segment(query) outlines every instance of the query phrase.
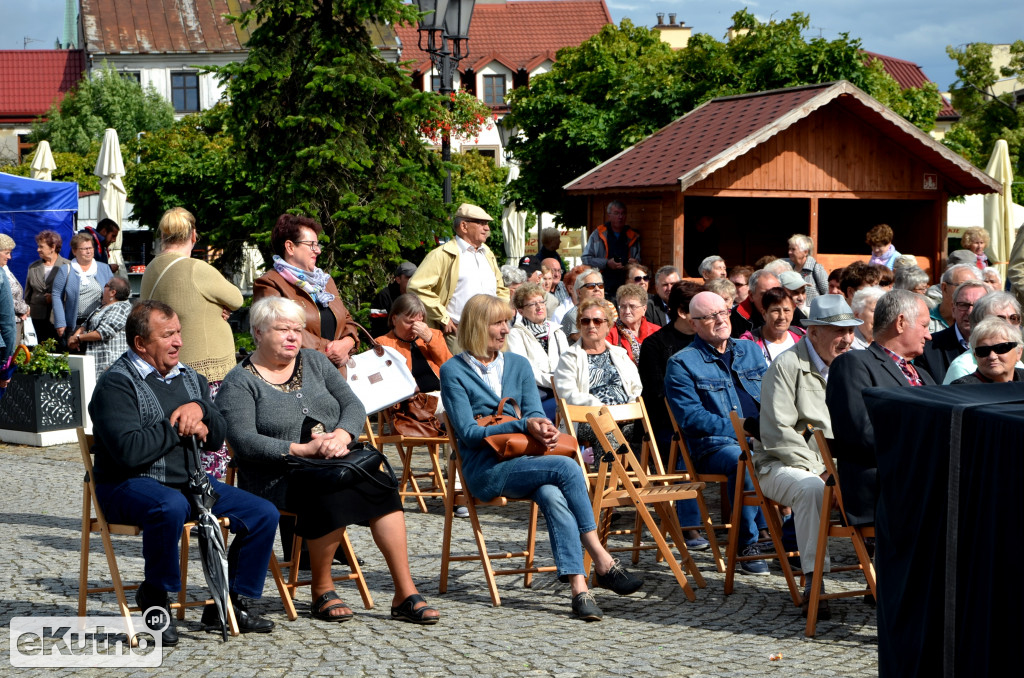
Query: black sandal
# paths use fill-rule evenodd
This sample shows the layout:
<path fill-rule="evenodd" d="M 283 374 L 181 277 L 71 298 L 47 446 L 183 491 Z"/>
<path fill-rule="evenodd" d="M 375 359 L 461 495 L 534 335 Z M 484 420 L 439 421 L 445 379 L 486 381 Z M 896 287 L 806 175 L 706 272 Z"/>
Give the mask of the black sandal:
<path fill-rule="evenodd" d="M 391 615 L 393 619 L 399 619 L 403 621 L 423 625 L 431 625 L 436 624 L 439 620 L 439 616 L 427 617 L 423 615 L 428 611 L 439 612 L 436 608 L 426 605 L 419 608 L 414 607 L 419 603 L 427 603 L 426 599 L 421 594 L 413 594 L 408 597 L 397 607 L 391 607 Z"/>
<path fill-rule="evenodd" d="M 352 619 L 355 614 L 351 611 L 347 614 L 332 615 L 331 610 L 349 607 L 343 603 L 336 591 L 332 590 L 320 596 L 312 605 L 310 611 L 312 617 L 319 620 L 331 622 L 344 622 Z M 326 607 L 322 607 L 332 600 L 339 601 Z"/>

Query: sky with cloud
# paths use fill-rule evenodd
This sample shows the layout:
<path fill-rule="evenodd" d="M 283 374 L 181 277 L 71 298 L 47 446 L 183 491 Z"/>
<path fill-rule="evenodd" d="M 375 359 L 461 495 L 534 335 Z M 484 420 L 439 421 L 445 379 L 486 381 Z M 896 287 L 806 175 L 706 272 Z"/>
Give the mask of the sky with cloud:
<path fill-rule="evenodd" d="M 722 39 L 735 11 L 746 7 L 760 19 L 785 18 L 798 11 L 809 14 L 811 21 L 809 35 L 835 39 L 842 31 L 861 39 L 865 49 L 915 62 L 944 90 L 955 79 L 953 62 L 946 56 L 945 48 L 973 42 L 1007 43 L 1024 37 L 1024 4 L 1018 0 L 934 0 L 927 3 L 905 0 L 758 0 L 754 1 L 712 0 L 606 0 L 615 23 L 629 17 L 637 25 L 655 26 L 657 12 L 672 13 L 695 30 Z M 62 32 L 65 0 L 0 0 L 0 49 L 22 49 L 25 37 L 39 41 L 28 43 L 29 48 L 50 49 Z"/>

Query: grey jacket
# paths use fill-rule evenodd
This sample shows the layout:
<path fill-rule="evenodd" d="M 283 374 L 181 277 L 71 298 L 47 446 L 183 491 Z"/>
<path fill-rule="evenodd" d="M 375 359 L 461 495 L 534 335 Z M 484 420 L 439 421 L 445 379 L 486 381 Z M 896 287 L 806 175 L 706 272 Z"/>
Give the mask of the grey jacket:
<path fill-rule="evenodd" d="M 365 423 L 365 409 L 338 371 L 326 356 L 312 349 L 301 349 L 302 371 L 302 389 L 286 394 L 272 387 L 240 365 L 232 369 L 225 378 L 216 397 L 216 403 L 227 422 L 227 439 L 232 447 L 239 466 L 239 487 L 271 501 L 279 508 L 285 508 L 287 467 L 285 462 L 291 443 L 300 441 L 303 423 L 307 417 L 323 424 L 328 432 L 340 427 L 357 439 Z"/>
<path fill-rule="evenodd" d="M 823 473 L 825 469 L 813 437 L 806 441 L 803 434 L 808 424 L 822 430 L 827 438 L 832 438 L 830 415 L 825 400 L 826 381 L 813 366 L 808 350 L 809 338 L 781 354 L 769 367 L 762 380 L 760 433 L 764 449 L 754 451 L 754 462 L 758 473 L 765 474 L 772 465 L 782 464 L 817 474 Z"/>

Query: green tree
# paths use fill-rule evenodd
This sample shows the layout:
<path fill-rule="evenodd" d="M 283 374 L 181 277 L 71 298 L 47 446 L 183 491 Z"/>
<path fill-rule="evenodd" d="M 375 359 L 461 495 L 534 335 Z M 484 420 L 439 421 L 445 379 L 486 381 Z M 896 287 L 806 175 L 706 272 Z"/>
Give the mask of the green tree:
<path fill-rule="evenodd" d="M 783 21 L 760 22 L 745 9 L 733 15 L 733 26 L 742 33 L 726 43 L 705 34 L 694 35 L 685 49 L 674 52 L 661 42 L 658 31 L 633 26 L 627 19 L 618 27 L 610 25 L 578 47 L 561 49 L 551 72 L 532 79 L 529 88 L 516 89 L 509 95 L 512 119 L 523 131 L 523 136 L 509 144 L 513 154 L 523 167 L 523 173 L 510 187 L 509 196 L 534 209 L 557 213 L 566 225 L 586 223 L 582 200 L 567 198 L 561 186 L 711 98 L 845 79 L 865 90 L 921 128 L 930 130 L 941 103 L 936 87 L 903 91 L 877 61 L 866 66 L 860 41 L 843 32 L 836 40 L 803 37 L 809 26 L 809 16 L 797 12 Z"/>
<path fill-rule="evenodd" d="M 109 127 L 117 130 L 120 142 L 125 143 L 135 138 L 138 133 L 163 129 L 174 123 L 173 107 L 151 86 L 145 90 L 133 79 L 122 77 L 104 61 L 103 67 L 84 79 L 57 104 L 52 105 L 44 118 L 33 124 L 32 141 L 48 140 L 54 152 L 68 152 L 84 155 L 90 152 L 91 143 L 102 140 L 105 129 Z"/>
<path fill-rule="evenodd" d="M 323 225 L 327 240 L 320 264 L 334 274 L 348 302 L 357 306 L 358 297 L 383 283 L 400 248 L 426 242 L 448 218 L 441 197 L 442 164 L 418 136 L 418 123 L 427 113 L 431 94 L 414 90 L 407 74 L 378 55 L 363 24 L 368 21 L 408 22 L 417 20 L 416 9 L 397 0 L 262 0 L 239 19 L 257 26 L 249 40 L 247 61 L 218 69 L 227 86 L 232 103 L 226 115 L 226 129 L 235 140 L 237 202 L 233 206 L 244 233 L 267 235 L 281 212 L 301 213 L 317 219 Z"/>
<path fill-rule="evenodd" d="M 241 225 L 235 206 L 237 157 L 235 142 L 223 127 L 228 105 L 221 103 L 211 109 L 186 117 L 168 128 L 144 135 L 138 143 L 136 152 L 140 162 L 128 168 L 128 177 L 135 186 L 129 197 L 134 204 L 134 214 L 140 223 L 155 230 L 164 211 L 176 206 L 183 206 L 195 215 L 203 244 L 221 253 L 217 263 L 223 269 L 235 263 L 246 240 L 254 241 Z"/>
<path fill-rule="evenodd" d="M 1012 93 L 994 96 L 993 87 L 997 80 L 1005 78 L 1017 78 L 1024 74 L 1024 41 L 1017 40 L 1010 48 L 1011 62 L 997 73 L 991 64 L 992 44 L 974 43 L 961 48 L 947 47 L 947 53 L 958 65 L 955 73 L 958 80 L 951 85 L 952 105 L 962 116 L 942 141 L 982 169 L 986 166 L 996 141 L 1003 138 L 1007 141 L 1015 177 L 1024 176 L 1024 107 L 1016 105 Z M 1014 202 L 1024 203 L 1024 185 L 1016 183 L 1013 188 Z"/>
<path fill-rule="evenodd" d="M 79 191 L 99 191 L 99 177 L 93 174 L 99 151 L 99 143 L 94 141 L 87 154 L 83 155 L 75 153 L 53 153 L 54 161 L 57 167 L 53 172 L 51 177 L 53 181 L 72 182 L 78 183 Z M 34 156 L 30 155 L 27 160 L 20 165 L 12 165 L 0 166 L 0 171 L 19 176 L 31 177 L 31 161 Z M 126 172 L 131 164 L 126 156 Z M 130 183 L 126 176 L 126 189 Z"/>

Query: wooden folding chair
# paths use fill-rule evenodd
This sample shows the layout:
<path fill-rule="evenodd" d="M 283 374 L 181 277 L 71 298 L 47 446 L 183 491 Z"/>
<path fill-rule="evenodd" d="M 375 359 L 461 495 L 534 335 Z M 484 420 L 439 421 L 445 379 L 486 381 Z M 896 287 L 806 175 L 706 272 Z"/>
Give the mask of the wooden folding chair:
<path fill-rule="evenodd" d="M 297 588 L 311 585 L 312 579 L 299 579 L 301 553 L 303 538 L 293 531 L 289 560 L 278 559 L 276 552 L 271 553 L 269 566 L 289 622 L 297 620 L 297 613 L 294 603 Z M 332 575 L 332 582 L 347 581 L 355 581 L 366 610 L 372 609 L 374 604 L 357 558 L 355 554 L 346 529 L 342 534 L 341 547 L 350 571 L 346 574 Z M 229 444 L 228 448 L 231 459 L 224 480 L 226 484 L 235 485 L 237 472 L 233 449 Z M 280 517 L 297 521 L 297 514 L 279 509 Z M 372 441 L 374 436 L 367 420 L 367 433 L 365 437 Z M 284 568 L 288 570 L 288 578 L 286 582 L 283 573 Z"/>
<path fill-rule="evenodd" d="M 569 404 L 565 399 L 558 396 L 555 389 L 558 419 L 567 422 L 566 429 L 573 436 L 573 424 L 587 423 L 587 414 L 597 414 L 603 407 L 607 408 L 617 423 L 636 421 L 640 423 L 643 429 L 642 447 L 639 461 L 642 468 L 651 470 L 650 478 L 655 479 L 663 484 L 685 480 L 683 475 L 666 473 L 643 400 L 639 397 L 636 402 L 619 405 L 604 406 L 585 406 Z M 626 536 L 634 538 L 632 546 L 608 548 L 611 553 L 630 552 L 632 564 L 639 563 L 639 551 L 657 549 L 656 544 L 642 544 L 642 518 L 636 514 L 633 528 L 609 531 L 609 536 Z M 588 470 L 580 454 L 579 459 L 590 487 L 592 498 L 597 474 Z M 660 552 L 656 558 L 660 560 Z"/>
<path fill-rule="evenodd" d="M 378 430 L 377 443 L 381 446 L 392 443 L 397 448 L 402 465 L 402 472 L 399 491 L 403 504 L 407 497 L 414 497 L 422 513 L 428 513 L 425 498 L 439 498 L 444 502 L 446 490 L 441 464 L 441 448 L 448 440 L 447 436 L 427 437 L 404 436 L 395 430 L 390 408 L 378 413 Z M 431 462 L 431 470 L 423 473 L 415 473 L 412 466 L 413 450 L 418 447 L 426 447 Z M 421 487 L 420 482 L 424 480 L 431 482 L 429 487 Z"/>
<path fill-rule="evenodd" d="M 762 491 L 753 464 L 750 450 L 741 421 L 736 412 L 732 411 L 730 415 L 741 453 L 739 457 L 733 501 L 733 505 L 727 553 L 727 566 L 724 593 L 732 594 L 736 567 L 736 563 L 757 560 L 778 559 L 789 589 L 794 605 L 799 606 L 803 601 L 788 558 L 799 555 L 798 551 L 787 552 L 783 545 L 780 512 L 778 504 L 765 496 Z M 756 556 L 738 556 L 738 541 L 742 517 L 741 513 L 744 506 L 755 506 L 760 508 L 764 516 L 775 552 L 770 554 L 762 553 Z M 754 490 L 748 491 L 744 489 L 744 475 L 749 475 Z"/>
<path fill-rule="evenodd" d="M 823 579 L 822 571 L 828 538 L 850 538 L 858 561 L 855 565 L 832 568 L 830 573 L 859 570 L 864 574 L 868 589 L 822 594 L 820 582 L 814 582 L 811 588 L 805 632 L 806 637 L 815 637 L 819 601 L 849 597 L 858 597 L 868 594 L 876 596 L 875 570 L 864 540 L 875 536 L 874 526 L 850 526 L 847 520 L 836 467 L 825 436 L 820 429 L 815 429 L 813 433 L 825 467 L 829 475 L 825 483 L 825 489 L 819 523 L 818 542 L 813 572 Z M 838 511 L 838 518 L 832 519 L 833 507 Z"/>
<path fill-rule="evenodd" d="M 83 483 L 83 501 L 78 603 L 78 617 L 85 617 L 88 595 L 115 592 L 119 610 L 125 620 L 127 633 L 133 646 L 136 642 L 131 613 L 142 611 L 137 607 L 129 606 L 125 591 L 138 590 L 139 584 L 124 586 L 113 548 L 112 534 L 138 536 L 143 532 L 140 527 L 133 525 L 108 523 L 97 498 L 91 451 L 95 437 L 85 434 L 84 428 L 77 428 L 77 434 L 85 472 Z M 183 619 L 185 608 L 206 605 L 215 602 L 211 599 L 187 600 L 186 591 L 190 532 L 197 523 L 189 521 L 184 524 L 180 548 L 180 563 L 181 585 L 176 601 L 170 604 L 171 609 L 177 610 L 177 619 Z M 111 586 L 89 587 L 88 569 L 90 554 L 90 537 L 93 532 L 99 532 L 111 578 Z M 233 607 L 228 605 L 228 625 L 231 636 L 239 636 L 239 630 Z M 229 525 L 228 518 L 218 518 L 222 528 L 226 529 Z"/>
<path fill-rule="evenodd" d="M 461 489 L 455 490 L 455 482 L 448 482 L 447 487 L 439 593 L 446 593 L 450 562 L 481 561 L 493 606 L 501 606 L 495 576 L 524 574 L 524 587 L 530 587 L 534 573 L 557 571 L 556 566 L 538 566 L 534 565 L 538 510 L 537 504 L 529 498 L 511 498 L 500 496 L 488 501 L 482 501 L 473 496 L 463 481 Z M 529 502 L 530 506 L 526 549 L 518 552 L 488 552 L 477 509 L 481 506 L 506 506 L 511 502 Z M 452 532 L 454 520 L 454 508 L 458 505 L 467 507 L 471 525 L 477 545 L 478 555 L 451 555 Z M 449 461 L 449 478 L 454 478 L 456 472 L 463 480 L 462 464 L 456 437 L 453 428 L 446 415 L 442 415 L 448 435 L 448 439 L 454 454 Z M 524 567 L 495 570 L 491 560 L 525 558 Z"/>
<path fill-rule="evenodd" d="M 673 429 L 673 436 L 669 454 L 668 467 L 674 471 L 678 469 L 678 460 L 682 460 L 685 471 L 682 475 L 682 480 L 707 484 L 718 483 L 722 491 L 722 499 L 723 515 L 728 504 L 725 488 L 728 482 L 728 476 L 721 474 L 704 474 L 698 472 L 689 454 L 681 429 L 674 416 L 667 398 L 665 402 Z M 702 492 L 698 493 L 697 500 L 703 524 L 695 526 L 681 526 L 682 530 L 703 529 L 707 536 L 718 571 L 724 574 L 725 565 L 718 542 L 715 529 L 731 530 L 732 522 L 714 524 Z"/>
<path fill-rule="evenodd" d="M 589 413 L 587 419 L 593 429 L 602 451 L 599 464 L 593 501 L 594 513 L 598 526 L 598 534 L 604 544 L 607 538 L 607 526 L 600 518 L 605 508 L 631 506 L 635 509 L 655 541 L 659 553 L 668 563 L 679 584 L 690 601 L 695 600 L 695 595 L 680 564 L 688 570 L 700 589 L 707 585 L 688 551 L 671 502 L 695 498 L 704 486 L 699 483 L 661 483 L 648 476 L 642 464 L 637 460 L 607 407 L 602 407 L 597 414 Z M 652 506 L 661 519 L 661 525 L 665 527 L 681 558 L 677 559 L 650 511 Z M 584 564 L 585 571 L 589 573 L 590 558 L 588 553 Z"/>

